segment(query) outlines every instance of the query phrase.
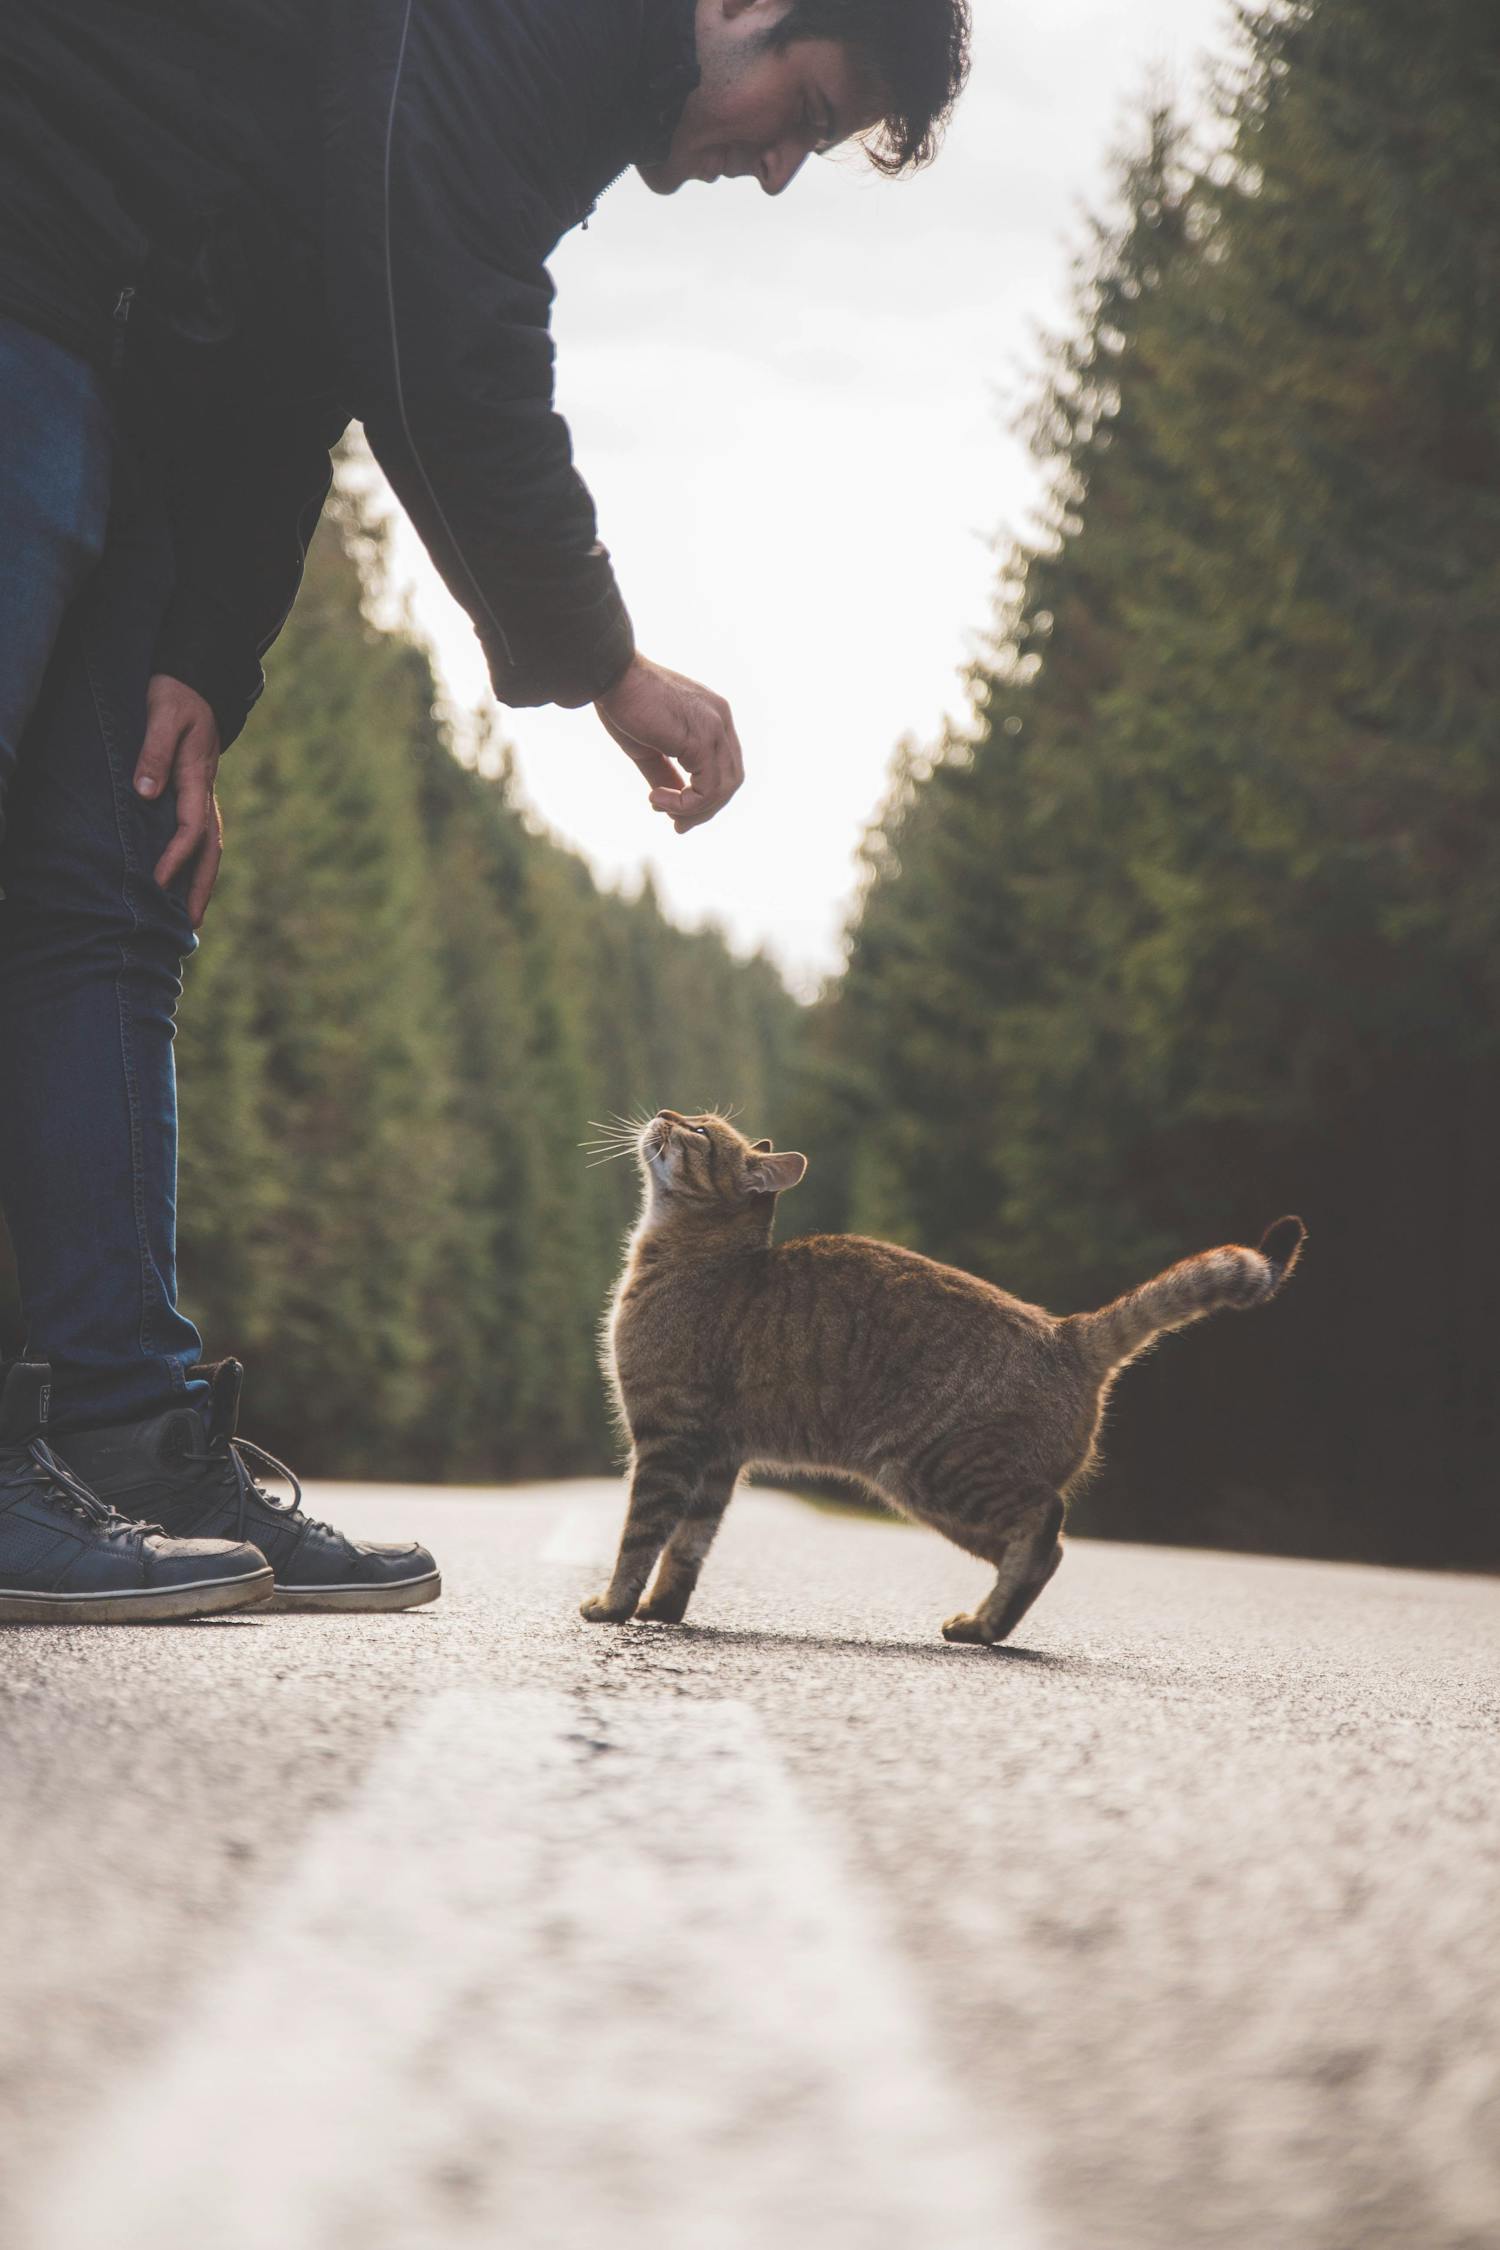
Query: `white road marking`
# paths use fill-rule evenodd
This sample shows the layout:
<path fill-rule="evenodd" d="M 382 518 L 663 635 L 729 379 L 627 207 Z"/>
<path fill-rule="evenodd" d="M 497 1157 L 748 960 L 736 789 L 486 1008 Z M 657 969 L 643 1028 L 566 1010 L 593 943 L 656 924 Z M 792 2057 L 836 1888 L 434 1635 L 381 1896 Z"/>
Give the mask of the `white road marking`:
<path fill-rule="evenodd" d="M 87 2122 L 69 2179 L 53 2183 L 24 2247 L 28 2250 L 495 2250 L 784 2250 L 1032 2250 L 1039 2237 L 1006 2151 L 947 2079 L 872 1896 L 791 1786 L 754 1713 L 735 1703 L 452 1692 L 436 1696 L 373 1763 L 351 1803 L 322 1823 L 248 1929 L 221 1949 L 227 1973 L 202 1994 L 176 2040 Z"/>

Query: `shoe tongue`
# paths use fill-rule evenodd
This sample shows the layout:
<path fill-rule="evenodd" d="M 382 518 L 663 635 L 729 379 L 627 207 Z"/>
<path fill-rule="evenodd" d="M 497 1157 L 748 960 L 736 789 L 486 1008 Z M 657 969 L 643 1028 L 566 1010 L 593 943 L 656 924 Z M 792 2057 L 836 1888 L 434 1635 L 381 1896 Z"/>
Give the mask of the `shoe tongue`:
<path fill-rule="evenodd" d="M 48 1363 L 19 1360 L 13 1363 L 6 1372 L 0 1396 L 0 1444 L 22 1445 L 40 1433 L 48 1418 L 52 1375 Z"/>
<path fill-rule="evenodd" d="M 210 1442 L 232 1438 L 237 1430 L 244 1371 L 241 1363 L 231 1357 L 209 1369 L 210 1395 L 208 1425 Z"/>

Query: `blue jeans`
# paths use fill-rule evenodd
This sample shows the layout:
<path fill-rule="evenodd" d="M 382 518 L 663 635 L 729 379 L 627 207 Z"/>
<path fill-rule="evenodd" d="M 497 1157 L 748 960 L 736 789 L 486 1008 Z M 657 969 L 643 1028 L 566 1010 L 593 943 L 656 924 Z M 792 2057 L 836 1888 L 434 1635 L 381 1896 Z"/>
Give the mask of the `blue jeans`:
<path fill-rule="evenodd" d="M 188 1374 L 202 1347 L 175 1304 L 176 1093 L 171 1042 L 182 960 L 196 943 L 182 897 L 157 887 L 151 873 L 176 826 L 172 791 L 153 804 L 133 792 L 152 653 L 174 580 L 170 531 L 147 464 L 118 428 L 107 383 L 77 357 L 0 317 L 0 1039 L 0 1197 L 16 1256 L 29 1355 L 53 1364 L 52 1419 L 63 1430 L 141 1418 L 207 1390 Z"/>

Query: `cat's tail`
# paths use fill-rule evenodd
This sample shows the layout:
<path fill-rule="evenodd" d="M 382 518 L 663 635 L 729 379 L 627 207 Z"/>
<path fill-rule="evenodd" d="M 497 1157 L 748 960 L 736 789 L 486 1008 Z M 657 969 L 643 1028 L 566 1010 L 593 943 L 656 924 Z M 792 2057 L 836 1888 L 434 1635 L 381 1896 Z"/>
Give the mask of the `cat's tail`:
<path fill-rule="evenodd" d="M 1288 1215 L 1268 1228 L 1256 1250 L 1234 1245 L 1211 1250 L 1178 1263 L 1140 1287 L 1095 1312 L 1073 1316 L 1064 1324 L 1101 1376 L 1118 1370 L 1150 1346 L 1156 1337 L 1224 1309 L 1248 1309 L 1273 1297 L 1296 1265 L 1307 1233 L 1301 1219 Z"/>

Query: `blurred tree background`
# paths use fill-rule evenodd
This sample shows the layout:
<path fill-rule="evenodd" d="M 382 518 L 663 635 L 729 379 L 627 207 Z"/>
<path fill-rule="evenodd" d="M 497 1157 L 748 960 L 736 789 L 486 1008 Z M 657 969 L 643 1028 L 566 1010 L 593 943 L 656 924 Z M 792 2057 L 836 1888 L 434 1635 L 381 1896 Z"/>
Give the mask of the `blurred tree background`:
<path fill-rule="evenodd" d="M 1211 159 L 1161 110 L 1123 171 L 1123 217 L 1089 244 L 1071 333 L 1053 342 L 1031 429 L 1051 490 L 1039 536 L 1003 557 L 993 633 L 965 725 L 926 756 L 907 746 L 869 839 L 845 973 L 803 1010 L 766 964 L 670 926 L 654 901 L 602 894 L 581 862 L 527 825 L 508 787 L 451 755 L 424 655 L 364 622 L 358 519 L 325 527 L 248 742 L 224 768 L 234 845 L 182 1017 L 184 1292 L 213 1350 L 250 1359 L 254 1430 L 311 1470 L 492 1479 L 599 1469 L 611 1455 L 593 1336 L 637 1194 L 626 1164 L 589 1169 L 575 1144 L 609 1111 L 734 1100 L 750 1125 L 813 1158 L 782 1224 L 889 1235 L 1065 1311 L 1105 1300 L 1175 1257 L 1300 1209 L 1313 1235 L 1299 1279 L 1274 1311 L 1178 1337 L 1121 1385 L 1105 1473 L 1074 1514 L 1092 1532 L 1443 1565 L 1500 1566 L 1495 1480 L 1500 1282 L 1500 14 L 1491 0 L 1291 0 L 1247 12 Z"/>
<path fill-rule="evenodd" d="M 1080 278 L 1076 330 L 1055 344 L 1032 435 L 1054 473 L 1042 536 L 1006 558 L 990 655 L 973 679 L 973 724 L 924 761 L 907 752 L 872 835 L 847 973 L 822 1003 L 796 1123 L 825 1161 L 798 1217 L 895 1236 L 1065 1310 L 1104 1300 L 1171 1258 L 1300 1208 L 1312 1229 L 1304 1271 L 1274 1312 L 1177 1338 L 1120 1388 L 1106 1475 L 1076 1513 L 1080 1529 L 1412 1562 L 1500 1564 L 1496 1474 L 1500 1277 L 1500 14 L 1488 0 L 1316 0 L 1246 14 L 1221 154 L 1195 166 L 1170 115 L 1155 115 L 1126 174 L 1124 222 L 1098 234 Z"/>
<path fill-rule="evenodd" d="M 312 1473 L 485 1480 L 600 1470 L 614 1455 L 595 1347 L 597 1325 L 640 1194 L 632 1163 L 588 1164 L 589 1119 L 734 1100 L 760 1120 L 783 1106 L 800 1011 L 768 962 L 737 960 L 715 934 L 687 934 L 666 921 L 649 889 L 635 900 L 601 892 L 582 861 L 532 829 L 514 804 L 502 751 L 474 770 L 452 755 L 424 651 L 367 623 L 361 604 L 380 560 L 356 504 L 345 496 L 326 517 L 245 745 L 226 758 L 220 784 L 231 845 L 199 951 L 189 964 L 176 1048 L 182 1116 L 180 1266 L 181 1294 L 212 1356 L 242 1355 L 250 1371 L 246 1416 L 256 1436 Z"/>

